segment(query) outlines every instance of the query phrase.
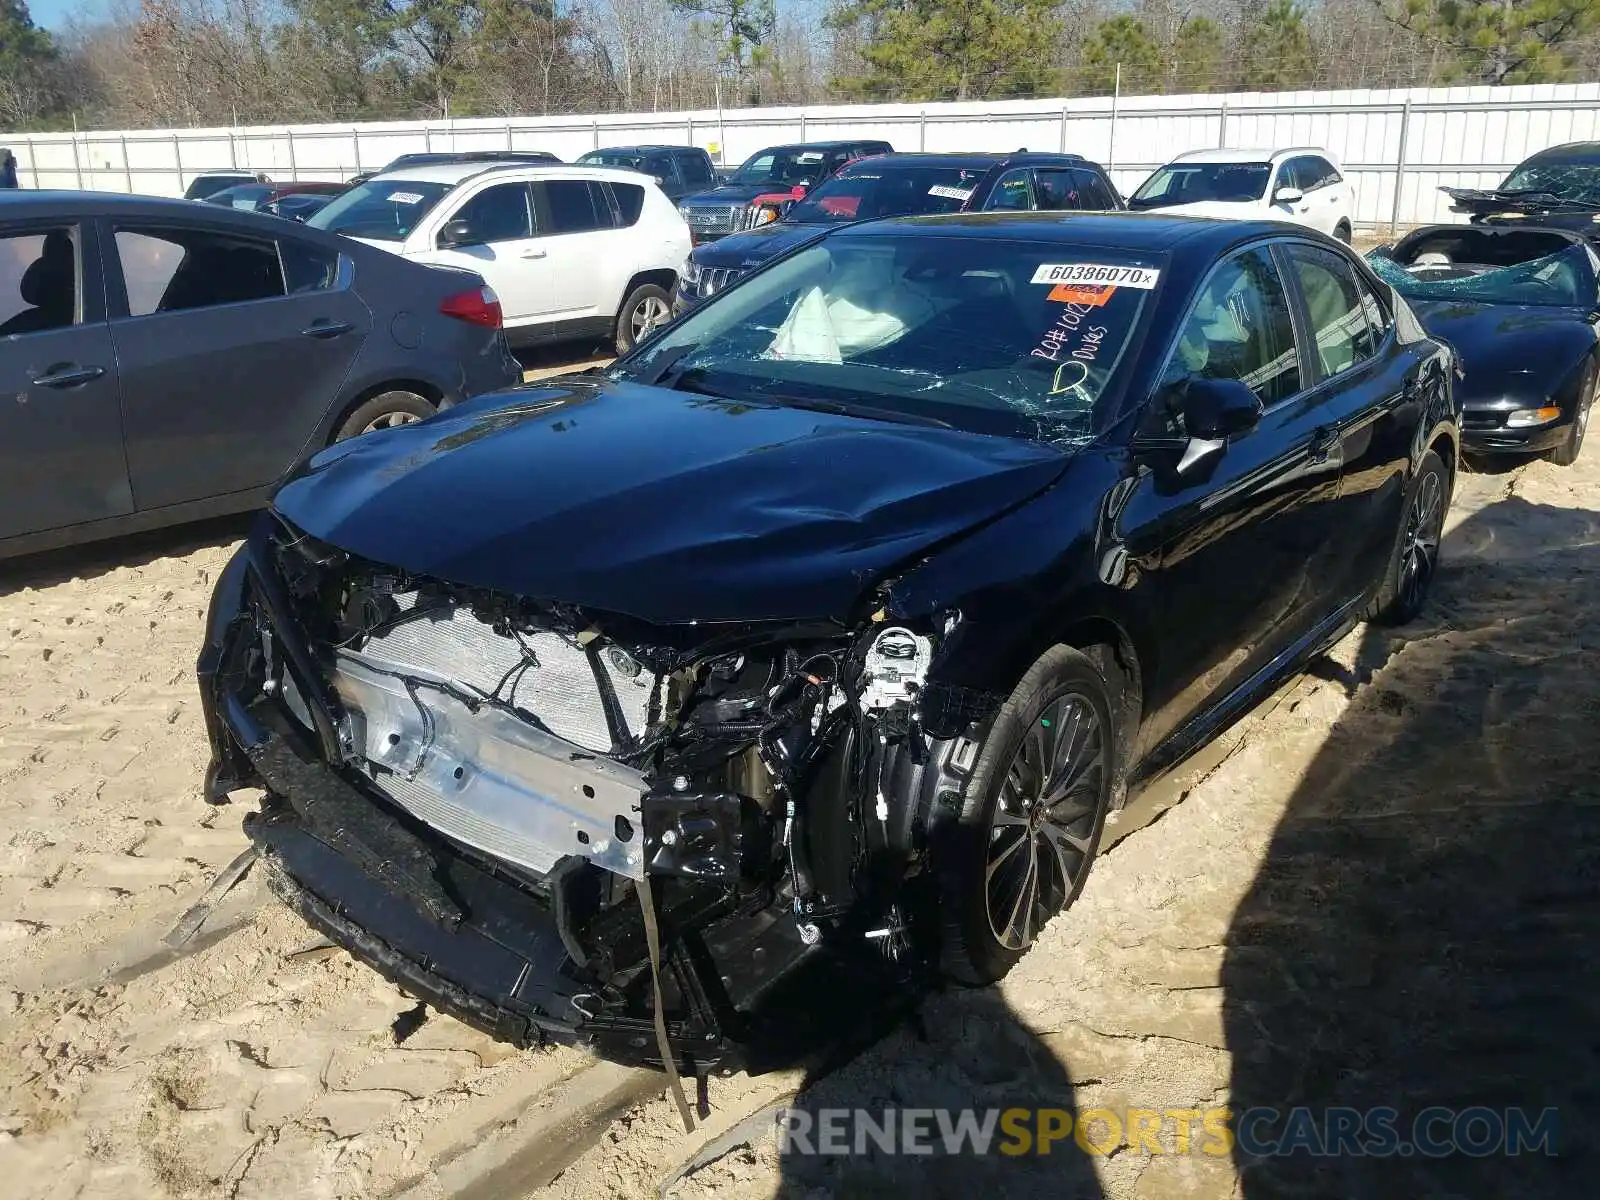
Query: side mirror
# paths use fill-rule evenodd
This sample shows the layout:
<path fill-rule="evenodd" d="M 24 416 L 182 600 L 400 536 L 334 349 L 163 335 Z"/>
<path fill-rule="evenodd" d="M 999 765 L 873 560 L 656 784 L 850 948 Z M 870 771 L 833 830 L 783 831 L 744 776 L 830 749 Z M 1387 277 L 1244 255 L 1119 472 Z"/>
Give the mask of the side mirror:
<path fill-rule="evenodd" d="M 1280 204 L 1293 204 L 1298 203 L 1304 199 L 1304 194 L 1300 189 L 1292 186 L 1281 186 L 1275 190 L 1272 202 Z"/>
<path fill-rule="evenodd" d="M 442 249 L 469 246 L 477 243 L 469 221 L 464 220 L 453 220 L 445 224 L 438 235 L 437 246 Z"/>
<path fill-rule="evenodd" d="M 1176 487 L 1178 479 L 1204 475 L 1226 451 L 1229 437 L 1248 431 L 1258 425 L 1262 412 L 1262 402 L 1246 384 L 1234 379 L 1190 378 L 1156 400 L 1182 425 L 1183 437 L 1173 437 L 1168 434 L 1137 437 L 1134 444 L 1136 450 L 1159 453 L 1169 464 L 1164 470 L 1170 472 Z M 1174 453 L 1178 454 L 1175 464 L 1165 457 Z"/>
<path fill-rule="evenodd" d="M 1196 378 L 1188 382 L 1178 403 L 1185 431 L 1192 441 L 1224 441 L 1229 437 L 1249 431 L 1259 423 L 1263 409 L 1262 401 L 1249 386 L 1236 379 Z"/>

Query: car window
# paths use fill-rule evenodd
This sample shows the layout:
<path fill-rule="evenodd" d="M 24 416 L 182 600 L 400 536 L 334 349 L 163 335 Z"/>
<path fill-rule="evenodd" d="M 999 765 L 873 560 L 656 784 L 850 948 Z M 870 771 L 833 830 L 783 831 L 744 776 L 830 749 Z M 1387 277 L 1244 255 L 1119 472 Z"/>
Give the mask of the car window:
<path fill-rule="evenodd" d="M 1178 162 L 1158 169 L 1136 191 L 1128 202 L 1131 209 L 1144 209 L 1204 202 L 1240 203 L 1260 200 L 1264 195 L 1271 169 L 1268 164 L 1239 162 L 1203 163 Z"/>
<path fill-rule="evenodd" d="M 1320 180 L 1320 186 L 1326 186 L 1342 182 L 1342 177 L 1338 170 L 1327 160 L 1319 156 L 1311 156 L 1307 160 Z"/>
<path fill-rule="evenodd" d="M 1240 253 L 1220 264 L 1208 278 L 1183 325 L 1162 380 L 1163 391 L 1191 378 L 1238 379 L 1253 389 L 1267 407 L 1282 402 L 1301 390 L 1300 370 L 1288 300 L 1282 280 L 1268 248 L 1262 247 Z"/>
<path fill-rule="evenodd" d="M 541 234 L 571 234 L 612 227 L 612 222 L 608 203 L 598 184 L 583 180 L 548 180 L 536 185 L 543 189 L 550 219 L 550 228 L 540 230 Z"/>
<path fill-rule="evenodd" d="M 708 160 L 700 153 L 685 153 L 677 156 L 677 161 L 685 184 L 692 187 L 709 186 L 714 182 L 714 175 Z"/>
<path fill-rule="evenodd" d="M 670 366 L 678 387 L 736 403 L 811 405 L 821 403 L 933 418 L 970 431 L 1075 443 L 1092 435 L 1100 406 L 1131 359 L 1143 314 L 1158 293 L 1162 271 L 1146 258 L 1111 250 L 1055 247 L 1027 241 L 896 236 L 892 226 L 879 233 L 819 238 L 691 311 L 614 368 L 611 377 L 656 379 Z"/>
<path fill-rule="evenodd" d="M 1359 282 L 1353 268 L 1336 253 L 1301 243 L 1289 243 L 1288 253 L 1305 305 L 1322 375 L 1329 376 L 1339 374 L 1371 356 L 1376 349 Z"/>
<path fill-rule="evenodd" d="M 471 197 L 448 219 L 452 222 L 465 221 L 471 232 L 471 241 L 478 244 L 488 244 L 531 238 L 533 234 L 533 221 L 530 210 L 528 187 L 525 183 L 515 182 L 491 186 Z"/>
<path fill-rule="evenodd" d="M 959 211 L 967 202 L 986 171 L 976 168 L 930 166 L 916 160 L 903 160 L 899 163 L 869 161 L 852 165 L 815 188 L 789 210 L 785 220 L 796 223 L 821 223 L 850 221 L 887 216 Z"/>
<path fill-rule="evenodd" d="M 71 326 L 78 321 L 78 263 L 73 230 L 61 229 L 0 234 L 0 336 L 34 333 Z"/>
<path fill-rule="evenodd" d="M 280 239 L 279 246 L 287 293 L 295 294 L 325 290 L 333 287 L 338 271 L 338 255 L 332 251 L 292 238 Z"/>
<path fill-rule="evenodd" d="M 621 220 L 621 227 L 636 225 L 641 215 L 645 192 L 643 186 L 630 184 L 611 183 L 603 185 L 610 192 Z"/>
<path fill-rule="evenodd" d="M 434 182 L 379 177 L 357 186 L 339 195 L 306 222 L 313 227 L 362 239 L 399 242 L 404 240 L 422 219 L 455 186 Z"/>
<path fill-rule="evenodd" d="M 1039 208 L 1043 210 L 1108 209 L 1115 208 L 1116 204 L 1108 189 L 1095 172 L 1078 168 L 1050 168 L 1035 170 L 1035 183 Z"/>
<path fill-rule="evenodd" d="M 675 182 L 672 160 L 669 156 L 662 154 L 652 154 L 645 159 L 643 170 L 646 174 L 658 177 L 663 184 L 669 185 Z"/>
<path fill-rule="evenodd" d="M 1035 207 L 1030 179 L 1031 173 L 1028 169 L 1015 169 L 1006 173 L 997 181 L 984 206 L 988 211 L 1022 211 L 1031 210 Z"/>
<path fill-rule="evenodd" d="M 275 244 L 208 230 L 144 229 L 119 226 L 114 238 L 125 284 L 129 316 L 140 316 L 271 298 L 286 295 L 283 273 Z"/>

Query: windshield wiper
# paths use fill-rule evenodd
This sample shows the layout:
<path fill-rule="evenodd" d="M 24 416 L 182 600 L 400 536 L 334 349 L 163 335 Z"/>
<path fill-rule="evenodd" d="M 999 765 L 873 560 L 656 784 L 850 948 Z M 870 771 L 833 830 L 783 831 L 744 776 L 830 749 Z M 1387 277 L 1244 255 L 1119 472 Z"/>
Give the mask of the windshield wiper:
<path fill-rule="evenodd" d="M 770 392 L 763 389 L 756 394 L 762 399 L 770 401 L 781 406 L 845 416 L 854 416 L 894 423 L 949 429 L 955 428 L 949 422 L 923 414 L 917 414 L 865 405 L 824 400 L 813 397 L 799 396 Z"/>

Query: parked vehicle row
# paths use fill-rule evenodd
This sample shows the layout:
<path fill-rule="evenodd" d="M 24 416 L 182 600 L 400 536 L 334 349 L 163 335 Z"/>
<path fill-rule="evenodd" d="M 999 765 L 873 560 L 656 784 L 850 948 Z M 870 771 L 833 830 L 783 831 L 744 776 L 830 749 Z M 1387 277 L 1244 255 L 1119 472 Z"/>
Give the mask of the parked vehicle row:
<path fill-rule="evenodd" d="M 763 151 L 764 188 L 726 201 L 771 215 L 697 244 L 644 146 L 619 165 L 492 162 L 405 165 L 341 192 L 302 226 L 220 206 L 50 193 L 1 198 L 0 377 L 0 453 L 19 496 L 0 554 L 272 500 L 216 586 L 198 671 L 211 753 L 205 799 L 262 790 L 245 823 L 279 894 L 325 934 L 417 996 L 513 1044 L 578 1040 L 615 1059 L 689 1072 L 765 1060 L 764 1000 L 820 961 L 837 971 L 984 983 L 1002 977 L 1082 888 L 1109 816 L 1362 620 L 1406 622 L 1426 604 L 1462 451 L 1476 447 L 1577 456 L 1596 387 L 1600 260 L 1582 235 L 1518 220 L 1429 228 L 1362 259 L 1338 235 L 1349 190 L 1333 158 L 1309 149 L 1178 159 L 1131 214 L 1097 165 L 1061 154 L 926 155 L 837 143 Z M 605 333 L 622 353 L 608 369 L 520 387 L 507 341 Z M 1325 188 L 1337 202 L 1283 212 Z"/>

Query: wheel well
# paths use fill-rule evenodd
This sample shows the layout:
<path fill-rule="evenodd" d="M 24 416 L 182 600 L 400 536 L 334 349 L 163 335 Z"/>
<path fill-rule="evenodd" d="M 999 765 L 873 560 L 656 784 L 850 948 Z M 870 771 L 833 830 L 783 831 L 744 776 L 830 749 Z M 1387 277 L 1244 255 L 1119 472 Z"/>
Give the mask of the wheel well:
<path fill-rule="evenodd" d="M 1106 678 L 1111 701 L 1121 737 L 1113 794 L 1113 807 L 1119 808 L 1125 803 L 1127 779 L 1133 763 L 1133 756 L 1144 705 L 1144 669 L 1134 645 L 1124 630 L 1108 619 L 1092 618 L 1075 624 L 1062 636 L 1061 643 L 1078 650 L 1091 660 Z"/>
<path fill-rule="evenodd" d="M 1449 433 L 1440 432 L 1428 446 L 1428 450 L 1438 453 L 1452 482 L 1457 474 L 1459 447 L 1455 440 Z"/>
<path fill-rule="evenodd" d="M 636 288 L 644 284 L 655 284 L 671 295 L 676 284 L 677 274 L 670 269 L 663 268 L 636 273 L 630 280 L 625 289 L 620 303 L 624 303 Z"/>
<path fill-rule="evenodd" d="M 420 396 L 437 408 L 443 400 L 443 392 L 434 385 L 418 380 L 401 380 L 386 381 L 363 390 L 350 400 L 338 413 L 329 428 L 327 436 L 331 440 L 349 417 L 362 405 L 374 397 L 390 391 L 408 391 Z"/>

